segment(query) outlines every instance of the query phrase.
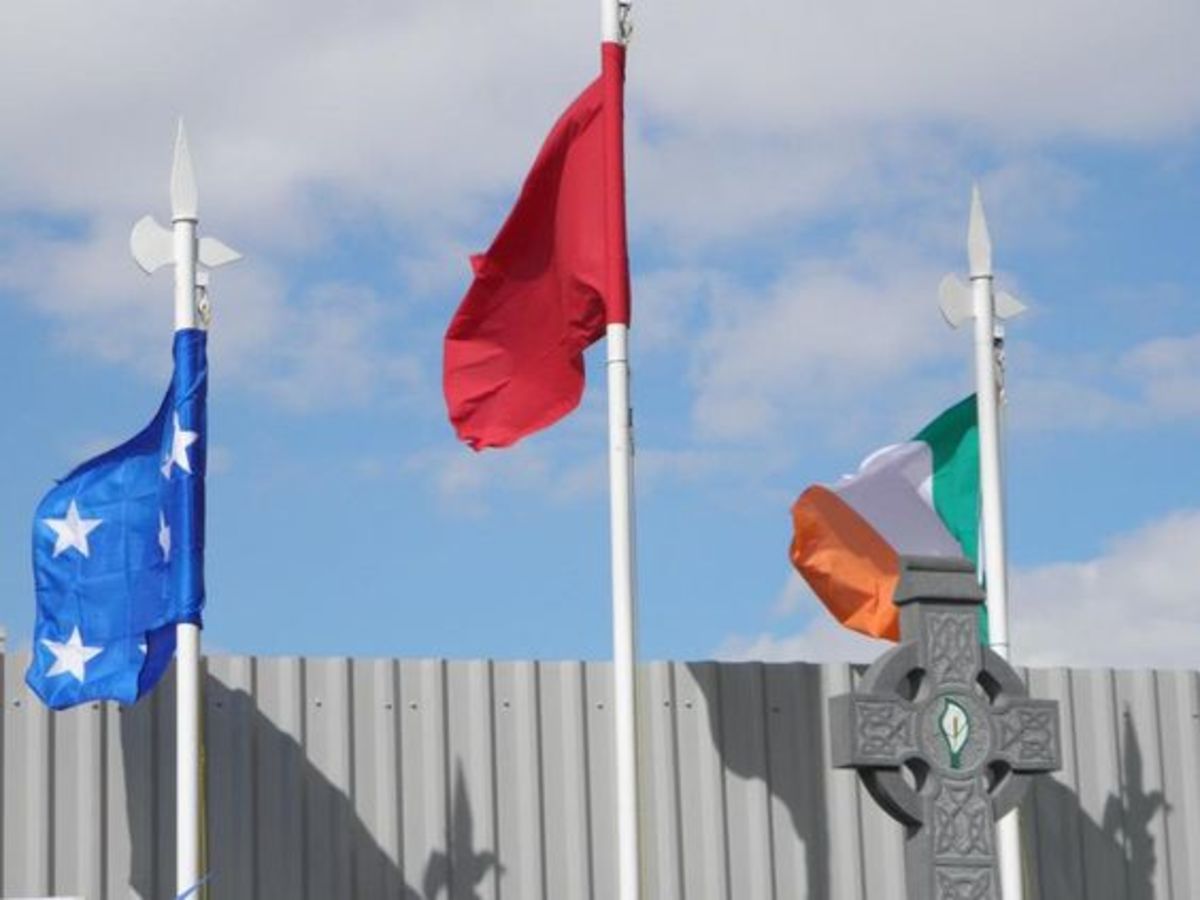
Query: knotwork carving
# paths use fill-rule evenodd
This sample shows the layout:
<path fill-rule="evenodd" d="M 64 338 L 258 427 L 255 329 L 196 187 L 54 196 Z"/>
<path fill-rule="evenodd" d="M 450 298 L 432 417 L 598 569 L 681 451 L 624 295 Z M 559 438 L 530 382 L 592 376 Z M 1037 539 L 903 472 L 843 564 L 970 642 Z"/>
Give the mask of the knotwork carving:
<path fill-rule="evenodd" d="M 905 709 L 895 703 L 864 703 L 860 705 L 857 718 L 858 728 L 858 744 L 862 753 L 869 756 L 893 757 L 912 745 L 911 733 L 913 725 L 911 714 Z"/>
<path fill-rule="evenodd" d="M 989 856 L 993 850 L 990 839 L 991 812 L 987 801 L 976 788 L 976 782 L 968 782 L 961 784 L 946 781 L 934 807 L 934 853 L 938 856 Z"/>
<path fill-rule="evenodd" d="M 942 682 L 972 683 L 977 673 L 979 656 L 978 631 L 974 616 L 955 612 L 929 614 L 926 620 L 929 667 L 936 680 Z"/>
<path fill-rule="evenodd" d="M 998 891 L 994 890 L 994 876 L 991 869 L 969 869 L 941 867 L 937 871 L 937 900 L 983 900 L 998 896 Z"/>
<path fill-rule="evenodd" d="M 996 719 L 1000 738 L 1000 748 L 1008 755 L 1021 763 L 1049 763 L 1054 761 L 1057 743 L 1057 716 L 1055 710 L 1042 707 L 1019 707 Z"/>

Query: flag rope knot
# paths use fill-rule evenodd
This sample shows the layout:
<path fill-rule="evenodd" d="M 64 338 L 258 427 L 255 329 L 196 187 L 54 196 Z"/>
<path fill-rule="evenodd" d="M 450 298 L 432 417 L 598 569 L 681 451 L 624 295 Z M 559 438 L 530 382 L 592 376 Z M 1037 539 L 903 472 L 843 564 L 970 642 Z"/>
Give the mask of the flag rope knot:
<path fill-rule="evenodd" d="M 622 44 L 627 45 L 631 42 L 634 31 L 634 25 L 632 19 L 632 0 L 621 0 L 618 4 L 618 13 L 619 37 Z"/>
<path fill-rule="evenodd" d="M 1003 325 L 997 323 L 992 342 L 993 348 L 994 367 L 996 376 L 998 398 L 1001 404 L 1007 404 L 1006 378 L 1006 359 L 1005 334 Z"/>
<path fill-rule="evenodd" d="M 212 321 L 212 309 L 208 286 L 208 272 L 197 272 L 196 276 L 195 297 L 195 303 L 196 309 L 205 329 L 210 328 Z"/>

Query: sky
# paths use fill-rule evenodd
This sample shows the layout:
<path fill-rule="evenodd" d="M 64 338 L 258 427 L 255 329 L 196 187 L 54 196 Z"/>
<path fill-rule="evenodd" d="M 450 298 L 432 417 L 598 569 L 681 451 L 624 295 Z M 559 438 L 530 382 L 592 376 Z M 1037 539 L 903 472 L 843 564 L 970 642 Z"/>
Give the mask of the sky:
<path fill-rule="evenodd" d="M 790 504 L 807 484 L 837 480 L 876 447 L 904 439 L 971 389 L 970 335 L 947 328 L 937 309 L 937 284 L 946 272 L 965 273 L 969 188 L 979 182 L 991 225 L 998 284 L 1031 307 L 1008 327 L 1006 464 L 1013 656 L 1019 664 L 1200 667 L 1200 300 L 1195 269 L 1200 241 L 1200 7 L 1192 0 L 948 3 L 638 0 L 627 82 L 640 648 L 645 659 L 870 659 L 883 647 L 837 627 L 789 567 Z M 129 228 L 147 212 L 165 221 L 175 120 L 185 117 L 200 187 L 200 233 L 219 237 L 246 257 L 212 275 L 207 647 L 215 652 L 469 658 L 607 659 L 611 650 L 603 345 L 588 352 L 590 383 L 578 412 L 512 449 L 475 454 L 455 441 L 440 392 L 441 336 L 469 281 L 468 254 L 488 245 L 553 119 L 598 71 L 598 4 L 557 0 L 320 3 L 43 0 L 0 4 L 0 619 L 14 644 L 28 641 L 34 615 L 29 538 L 37 499 L 77 462 L 129 437 L 151 419 L 170 375 L 171 275 L 143 276 L 128 254 Z"/>

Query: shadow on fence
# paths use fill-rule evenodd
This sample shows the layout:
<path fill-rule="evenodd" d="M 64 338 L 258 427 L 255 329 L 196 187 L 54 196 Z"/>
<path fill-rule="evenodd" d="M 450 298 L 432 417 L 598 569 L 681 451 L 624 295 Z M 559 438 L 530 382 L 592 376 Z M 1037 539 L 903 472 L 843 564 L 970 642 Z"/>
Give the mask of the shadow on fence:
<path fill-rule="evenodd" d="M 328 779 L 308 757 L 302 744 L 263 715 L 248 692 L 231 689 L 210 675 L 204 685 L 207 706 L 238 726 L 209 736 L 207 854 L 211 877 L 206 887 L 206 900 L 254 900 L 267 897 L 426 900 L 479 900 L 479 886 L 500 867 L 494 852 L 475 846 L 474 814 L 461 768 L 455 773 L 444 847 L 405 867 L 373 837 L 345 790 Z M 152 702 L 144 702 L 121 712 L 121 743 L 126 779 L 125 799 L 130 832 L 130 885 L 136 896 L 148 900 L 175 898 L 173 686 L 164 682 Z M 218 750 L 229 755 L 218 763 L 211 759 Z M 419 876 L 420 890 L 405 879 Z M 132 777 L 149 769 L 154 777 Z"/>
<path fill-rule="evenodd" d="M 1161 791 L 1146 791 L 1143 752 L 1132 718 L 1126 709 L 1122 730 L 1121 778 L 1116 790 L 1107 797 L 1098 822 L 1085 811 L 1076 792 L 1053 778 L 1039 778 L 1022 807 L 1023 821 L 1034 825 L 1023 832 L 1026 859 L 1036 859 L 1037 881 L 1035 898 L 1047 900 L 1155 900 L 1155 874 L 1158 862 L 1151 826 L 1154 819 L 1171 811 Z M 1091 749 L 1081 743 L 1076 752 L 1085 753 Z"/>

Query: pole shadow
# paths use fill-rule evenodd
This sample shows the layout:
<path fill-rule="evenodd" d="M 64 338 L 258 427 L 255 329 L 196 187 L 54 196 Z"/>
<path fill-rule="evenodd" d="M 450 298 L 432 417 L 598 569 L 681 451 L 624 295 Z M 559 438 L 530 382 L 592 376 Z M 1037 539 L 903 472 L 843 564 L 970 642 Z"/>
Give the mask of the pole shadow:
<path fill-rule="evenodd" d="M 1124 714 L 1120 785 L 1107 797 L 1099 823 L 1083 809 L 1076 791 L 1052 777 L 1036 778 L 1033 789 L 1022 805 L 1022 821 L 1034 824 L 1022 830 L 1026 858 L 1037 859 L 1037 882 L 1033 900 L 1155 900 L 1154 878 L 1158 859 L 1150 826 L 1156 817 L 1172 812 L 1161 791 L 1146 791 L 1143 755 L 1134 722 L 1127 708 Z"/>
<path fill-rule="evenodd" d="M 1124 757 L 1122 763 L 1123 775 L 1118 793 L 1108 796 L 1100 828 L 1107 839 L 1123 847 L 1126 866 L 1128 893 L 1131 900 L 1154 897 L 1153 883 L 1157 860 L 1154 838 L 1150 831 L 1151 822 L 1161 814 L 1167 815 L 1172 811 L 1161 790 L 1146 792 L 1143 756 L 1131 714 L 1128 708 L 1124 711 Z"/>
<path fill-rule="evenodd" d="M 422 861 L 412 860 L 403 869 L 374 836 L 345 790 L 331 782 L 311 761 L 302 744 L 260 712 L 253 696 L 205 675 L 204 692 L 210 720 L 215 710 L 237 725 L 207 736 L 207 858 L 211 875 L 201 900 L 254 900 L 271 897 L 334 900 L 480 900 L 479 887 L 494 872 L 504 872 L 494 852 L 475 847 L 474 814 L 460 763 L 456 768 L 444 846 Z M 129 892 L 121 895 L 144 900 L 175 899 L 174 685 L 168 676 L 150 699 L 120 711 L 120 739 L 129 840 Z M 420 890 L 407 882 L 421 872 Z M 398 803 L 398 798 L 376 798 L 382 803 Z"/>
<path fill-rule="evenodd" d="M 706 699 L 711 738 L 725 770 L 741 778 L 759 780 L 765 783 L 770 797 L 782 802 L 789 814 L 791 833 L 777 824 L 771 831 L 774 857 L 784 842 L 802 843 L 807 897 L 822 900 L 830 896 L 829 836 L 826 821 L 826 779 L 823 764 L 823 738 L 826 716 L 821 687 L 821 665 L 802 663 L 749 663 L 689 663 L 686 667 Z M 725 827 L 739 827 L 731 822 Z"/>
<path fill-rule="evenodd" d="M 494 853 L 488 851 L 478 852 L 475 847 L 473 815 L 461 763 L 456 766 L 456 772 L 448 852 L 435 852 L 429 860 L 422 880 L 422 895 L 413 895 L 420 900 L 436 900 L 444 894 L 451 900 L 480 900 L 477 889 L 495 869 L 502 876 L 503 869 Z"/>

